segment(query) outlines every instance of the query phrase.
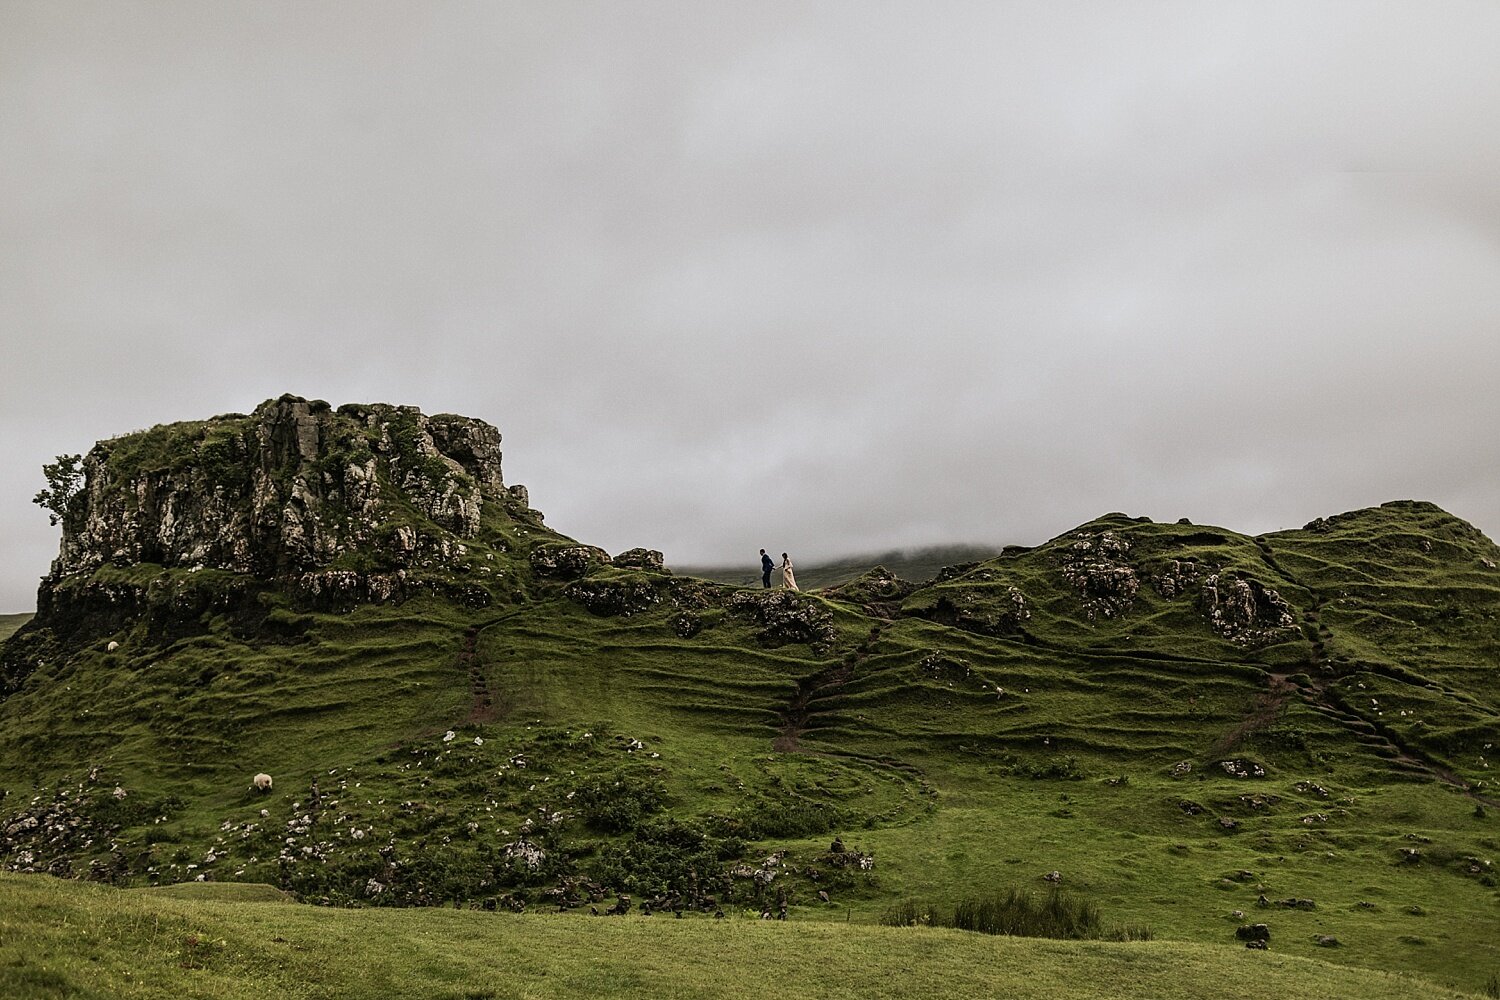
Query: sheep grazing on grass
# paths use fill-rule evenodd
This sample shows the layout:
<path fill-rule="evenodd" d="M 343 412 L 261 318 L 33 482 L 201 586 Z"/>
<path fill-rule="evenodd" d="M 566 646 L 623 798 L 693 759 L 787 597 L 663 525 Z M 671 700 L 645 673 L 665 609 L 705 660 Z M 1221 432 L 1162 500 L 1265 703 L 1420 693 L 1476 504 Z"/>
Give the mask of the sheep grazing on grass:
<path fill-rule="evenodd" d="M 106 647 L 106 652 L 114 652 L 119 648 L 120 644 L 118 641 L 110 641 Z"/>
<path fill-rule="evenodd" d="M 272 789 L 273 783 L 273 779 L 269 774 L 262 772 L 255 775 L 253 779 L 253 787 L 258 791 L 264 793 L 268 792 Z"/>

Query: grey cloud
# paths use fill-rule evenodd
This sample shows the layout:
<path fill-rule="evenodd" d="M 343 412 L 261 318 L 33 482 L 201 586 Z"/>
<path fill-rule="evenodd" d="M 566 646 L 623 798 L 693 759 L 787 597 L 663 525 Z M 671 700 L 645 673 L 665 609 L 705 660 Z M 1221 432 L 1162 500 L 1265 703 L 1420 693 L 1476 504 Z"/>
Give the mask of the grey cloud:
<path fill-rule="evenodd" d="M 1036 541 L 1110 508 L 1264 530 L 1395 497 L 1428 497 L 1494 534 L 1499 528 L 1500 206 L 1492 180 L 1500 166 L 1500 72 L 1490 51 L 1500 14 L 1490 3 L 594 4 L 12 2 L 0 8 L 0 321 L 6 345 L 0 400 L 0 609 L 27 607 L 56 540 L 32 505 L 42 461 L 127 429 L 241 409 L 286 390 L 336 401 L 382 399 L 486 417 L 506 433 L 507 469 L 560 529 L 611 548 L 650 543 L 680 562 L 740 559 L 762 545 L 818 556 L 950 540 Z"/>

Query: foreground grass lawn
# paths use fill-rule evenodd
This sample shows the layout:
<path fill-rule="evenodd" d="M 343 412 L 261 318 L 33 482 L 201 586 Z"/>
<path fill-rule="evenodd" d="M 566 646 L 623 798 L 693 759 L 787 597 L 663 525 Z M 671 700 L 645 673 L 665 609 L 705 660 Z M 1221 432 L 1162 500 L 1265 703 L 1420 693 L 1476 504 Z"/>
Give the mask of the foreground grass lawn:
<path fill-rule="evenodd" d="M 37 876 L 0 875 L 0 996 L 19 1000 L 49 997 L 315 997 L 534 998 L 607 996 L 619 1000 L 680 997 L 963 998 L 1235 998 L 1302 997 L 1418 1000 L 1469 996 L 1409 977 L 1230 947 L 1164 941 L 1126 944 L 1080 943 L 991 937 L 951 931 L 814 923 L 628 917 L 519 916 L 441 909 L 327 909 L 279 902 L 273 889 L 224 885 L 125 891 Z"/>

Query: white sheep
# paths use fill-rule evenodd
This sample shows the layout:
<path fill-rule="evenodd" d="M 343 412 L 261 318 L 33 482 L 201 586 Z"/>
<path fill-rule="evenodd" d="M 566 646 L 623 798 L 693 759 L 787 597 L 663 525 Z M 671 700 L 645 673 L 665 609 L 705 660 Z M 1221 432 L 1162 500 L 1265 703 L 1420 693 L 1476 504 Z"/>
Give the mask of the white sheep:
<path fill-rule="evenodd" d="M 114 652 L 119 648 L 120 644 L 118 641 L 110 641 L 106 647 L 106 652 Z"/>
<path fill-rule="evenodd" d="M 253 785 L 255 789 L 263 793 L 268 792 L 272 789 L 273 783 L 272 777 L 266 773 L 262 772 L 256 774 L 253 779 Z"/>

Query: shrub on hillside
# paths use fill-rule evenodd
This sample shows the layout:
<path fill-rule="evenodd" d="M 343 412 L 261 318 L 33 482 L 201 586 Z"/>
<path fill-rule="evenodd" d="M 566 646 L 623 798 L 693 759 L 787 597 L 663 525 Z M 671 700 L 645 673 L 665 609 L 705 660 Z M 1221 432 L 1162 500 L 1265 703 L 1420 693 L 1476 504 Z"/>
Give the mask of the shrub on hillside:
<path fill-rule="evenodd" d="M 595 829 L 610 833 L 621 833 L 635 828 L 642 820 L 661 809 L 664 804 L 665 790 L 661 783 L 652 779 L 642 779 L 623 774 L 611 774 L 585 782 L 576 791 L 574 801 L 585 823 Z"/>
<path fill-rule="evenodd" d="M 743 853 L 744 842 L 736 838 L 720 838 L 698 826 L 668 818 L 659 818 L 640 824 L 630 840 L 605 846 L 591 871 L 595 880 L 615 891 L 626 891 L 641 897 L 723 893 L 731 887 L 725 864 Z"/>
<path fill-rule="evenodd" d="M 1053 889 L 1041 896 L 1026 890 L 1011 888 L 1005 890 L 961 900 L 950 911 L 934 905 L 905 900 L 887 910 L 880 922 L 892 926 L 937 926 L 1000 935 L 1063 939 L 1098 939 L 1124 941 L 1151 940 L 1153 935 L 1149 928 L 1141 925 L 1110 927 L 1103 924 L 1098 905 L 1091 899 Z"/>
<path fill-rule="evenodd" d="M 796 799 L 782 799 L 760 798 L 739 808 L 736 815 L 745 836 L 751 839 L 792 838 L 805 837 L 833 831 L 847 825 L 840 811 L 829 805 Z"/>

